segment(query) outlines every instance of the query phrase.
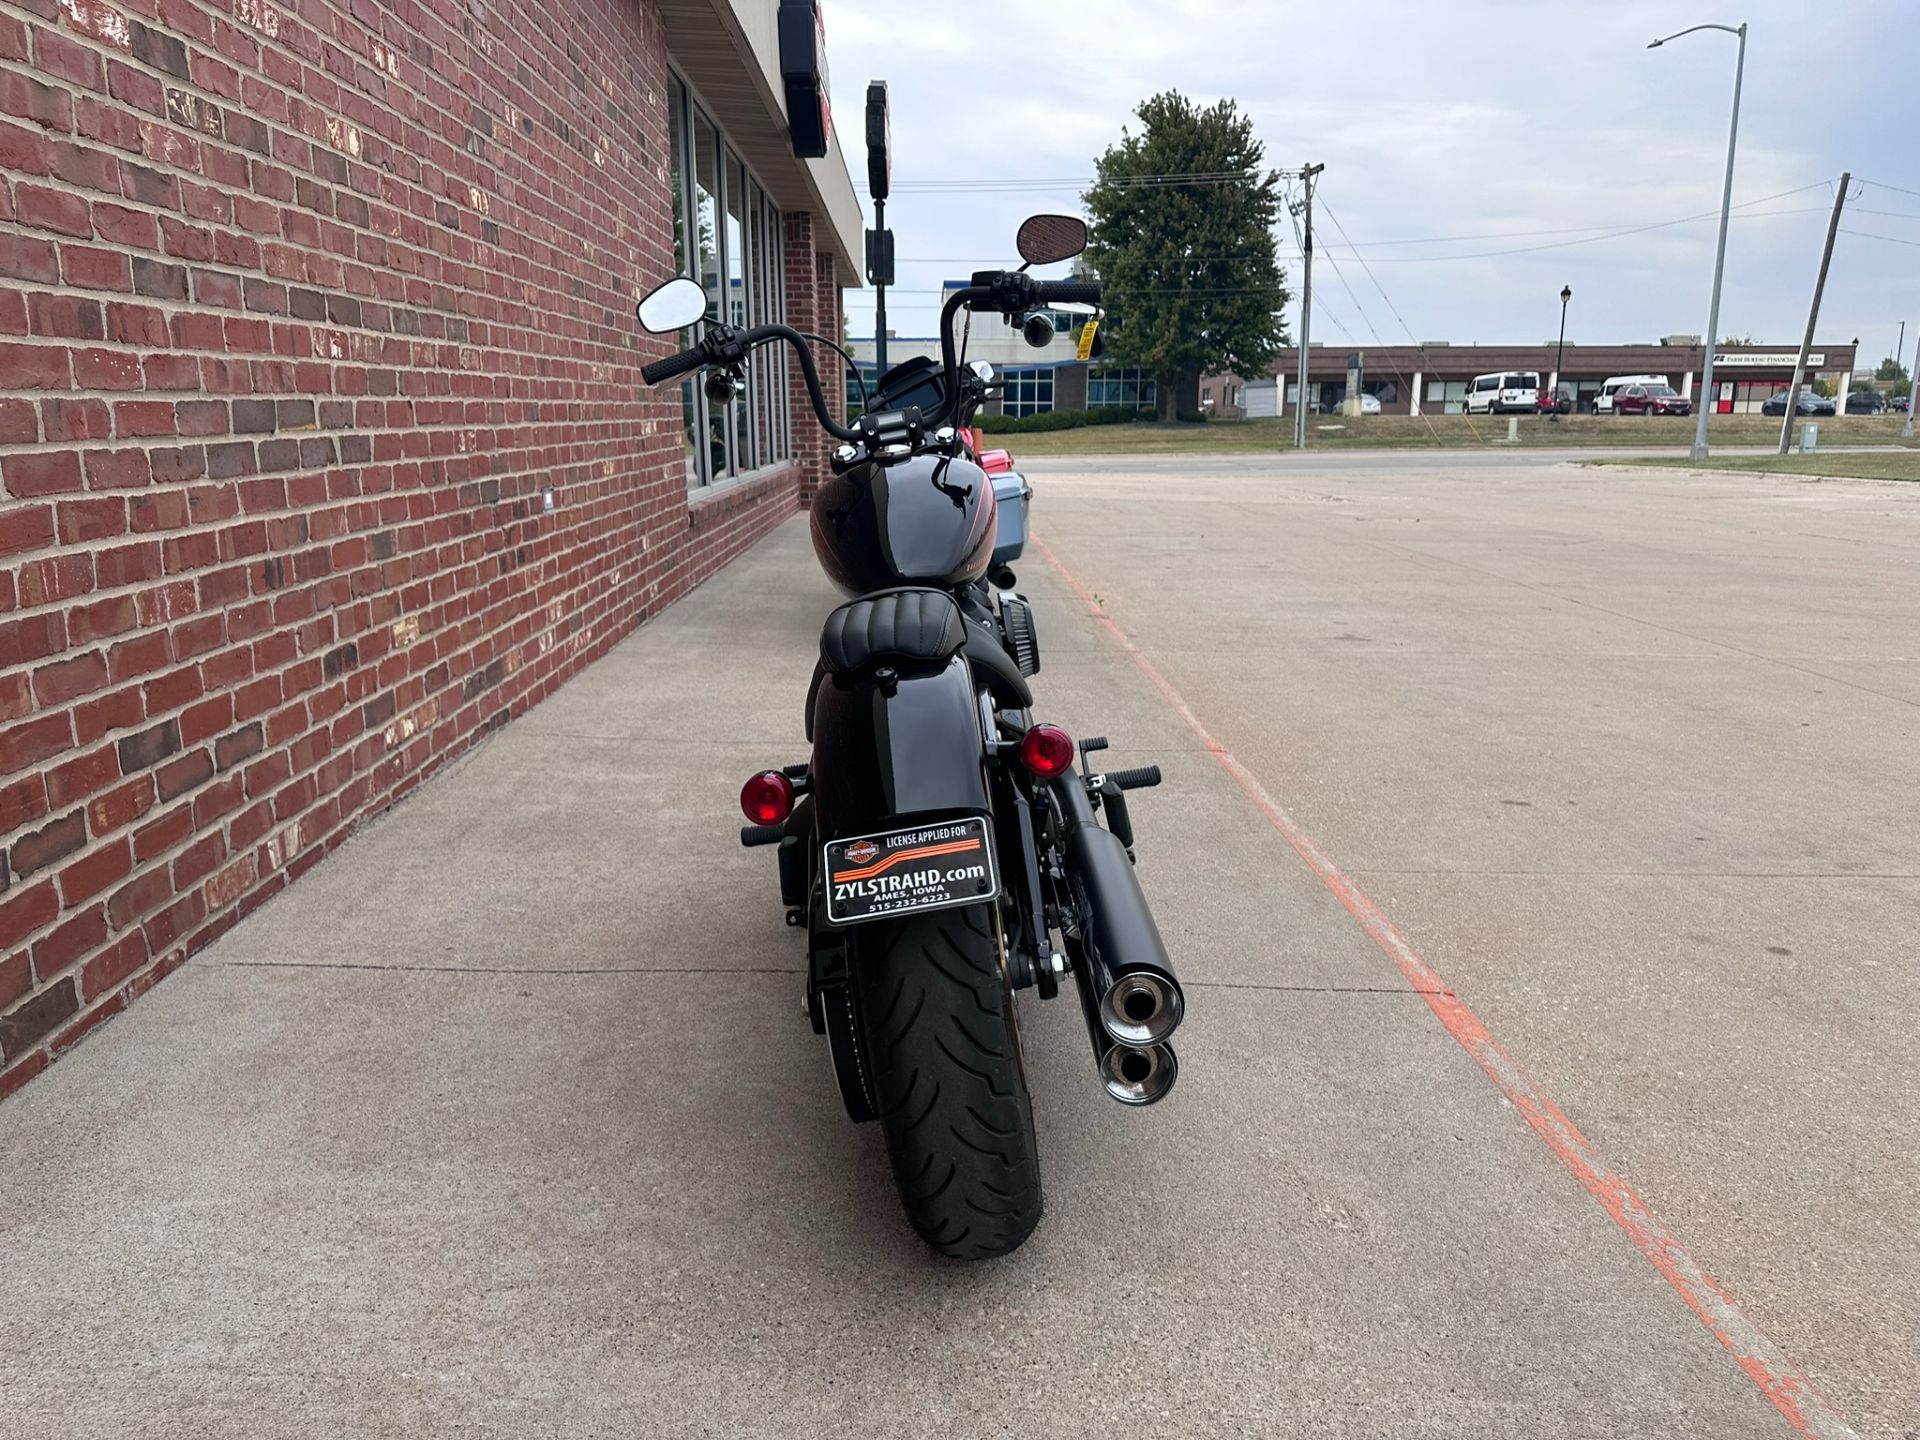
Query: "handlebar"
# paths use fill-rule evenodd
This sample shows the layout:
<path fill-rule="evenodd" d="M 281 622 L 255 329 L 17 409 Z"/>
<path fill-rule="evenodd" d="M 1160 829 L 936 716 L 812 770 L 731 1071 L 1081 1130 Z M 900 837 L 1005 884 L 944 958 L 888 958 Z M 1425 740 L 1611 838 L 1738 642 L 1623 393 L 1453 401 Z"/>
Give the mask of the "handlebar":
<path fill-rule="evenodd" d="M 976 274 L 975 284 L 955 290 L 943 307 L 941 321 L 943 366 L 949 379 L 947 404 L 929 423 L 935 426 L 951 422 L 960 404 L 960 387 L 951 381 L 958 373 L 952 319 L 962 307 L 1013 315 L 1049 303 L 1100 303 L 1103 291 L 1099 282 L 1075 281 L 1037 281 L 1021 271 Z"/>
<path fill-rule="evenodd" d="M 642 378 L 649 385 L 656 385 L 676 376 L 714 364 L 734 365 L 744 363 L 749 350 L 774 340 L 785 340 L 797 353 L 802 373 L 818 422 L 831 436 L 852 443 L 861 437 L 832 419 L 811 352 L 802 335 L 783 324 L 770 324 L 737 331 L 725 326 L 714 326 L 696 347 L 643 367 Z"/>
<path fill-rule="evenodd" d="M 701 349 L 696 348 L 645 366 L 642 371 L 643 381 L 651 387 L 687 372 L 701 368 L 707 361 Z"/>
<path fill-rule="evenodd" d="M 943 307 L 941 319 L 943 367 L 947 391 L 939 412 L 921 421 L 928 431 L 952 423 L 963 402 L 952 322 L 960 307 L 1012 315 L 1053 303 L 1099 304 L 1103 287 L 1095 281 L 1037 281 L 1023 272 L 984 272 L 975 276 L 977 283 L 955 290 Z M 797 353 L 803 378 L 819 424 L 834 438 L 856 444 L 864 435 L 834 421 L 827 407 L 815 362 L 804 337 L 784 324 L 768 324 L 741 331 L 715 324 L 695 347 L 642 367 L 642 378 L 649 387 L 711 365 L 741 366 L 753 348 L 777 339 L 788 342 Z"/>
<path fill-rule="evenodd" d="M 1077 303 L 1098 304 L 1102 297 L 1102 286 L 1097 282 L 1069 281 L 1050 281 L 1038 283 L 1039 303 Z"/>

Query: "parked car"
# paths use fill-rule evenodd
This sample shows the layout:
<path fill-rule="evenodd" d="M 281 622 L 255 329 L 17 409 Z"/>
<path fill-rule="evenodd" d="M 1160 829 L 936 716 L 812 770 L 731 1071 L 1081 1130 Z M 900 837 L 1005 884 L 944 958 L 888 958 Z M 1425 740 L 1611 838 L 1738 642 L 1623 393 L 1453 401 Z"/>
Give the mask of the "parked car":
<path fill-rule="evenodd" d="M 1592 403 L 1592 413 L 1597 414 L 1613 413 L 1615 395 L 1621 390 L 1631 385 L 1666 385 L 1670 383 L 1667 375 L 1642 374 L 1611 377 L 1605 380 L 1599 393 Z"/>
<path fill-rule="evenodd" d="M 1890 408 L 1885 397 L 1874 391 L 1854 391 L 1847 396 L 1845 408 L 1847 415 L 1867 415 L 1883 413 Z"/>
<path fill-rule="evenodd" d="M 1836 413 L 1835 401 L 1804 388 L 1799 393 L 1795 409 L 1797 414 L 1803 416 L 1830 416 Z M 1785 416 L 1787 393 L 1782 390 L 1763 402 L 1762 413 L 1771 416 Z"/>
<path fill-rule="evenodd" d="M 1888 399 L 1887 409 L 1893 412 L 1906 413 L 1909 408 L 1910 396 L 1896 394 Z"/>
<path fill-rule="evenodd" d="M 1505 372 L 1474 377 L 1469 388 L 1464 407 L 1467 414 L 1534 413 L 1538 410 L 1540 378 L 1538 372 Z"/>
<path fill-rule="evenodd" d="M 1555 414 L 1564 415 L 1572 414 L 1574 410 L 1574 401 L 1569 386 L 1561 385 L 1554 391 L 1541 390 L 1538 405 L 1539 413 L 1551 415 Z"/>
<path fill-rule="evenodd" d="M 1632 384 L 1617 390 L 1612 398 L 1615 413 L 1623 415 L 1686 415 L 1691 413 L 1691 400 L 1682 396 L 1669 385 L 1661 384 Z"/>

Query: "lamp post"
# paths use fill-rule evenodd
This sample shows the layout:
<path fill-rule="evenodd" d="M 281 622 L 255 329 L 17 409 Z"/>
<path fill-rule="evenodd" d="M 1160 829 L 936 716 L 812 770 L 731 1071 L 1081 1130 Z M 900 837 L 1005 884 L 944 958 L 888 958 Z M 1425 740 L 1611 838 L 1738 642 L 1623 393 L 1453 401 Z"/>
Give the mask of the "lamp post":
<path fill-rule="evenodd" d="M 1696 434 L 1689 455 L 1694 459 L 1704 459 L 1708 456 L 1707 428 L 1709 408 L 1713 403 L 1712 380 L 1728 227 L 1745 49 L 1748 26 L 1744 22 L 1736 28 L 1717 24 L 1698 25 L 1651 42 L 1647 48 L 1656 48 L 1688 34 L 1703 30 L 1718 30 L 1738 37 L 1739 45 L 1733 94 L 1723 194 L 1702 379 L 1702 402 L 1697 408 Z"/>
<path fill-rule="evenodd" d="M 1564 285 L 1559 297 L 1562 303 L 1562 312 L 1554 375 L 1553 407 L 1550 419 L 1556 424 L 1560 415 L 1560 398 L 1559 389 L 1562 379 L 1567 308 L 1572 294 L 1570 287 Z"/>

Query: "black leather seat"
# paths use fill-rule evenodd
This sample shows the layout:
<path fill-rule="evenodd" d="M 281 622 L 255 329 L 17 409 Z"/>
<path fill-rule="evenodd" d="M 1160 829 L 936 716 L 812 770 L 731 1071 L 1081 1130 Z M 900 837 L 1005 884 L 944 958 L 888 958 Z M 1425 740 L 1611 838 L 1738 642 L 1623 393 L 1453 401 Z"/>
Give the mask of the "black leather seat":
<path fill-rule="evenodd" d="M 862 597 L 834 609 L 823 628 L 820 659 L 807 693 L 805 723 L 807 739 L 812 740 L 815 696 L 828 675 L 853 675 L 890 661 L 938 665 L 961 651 L 1002 708 L 1025 709 L 1033 704 L 1030 688 L 1013 660 L 986 625 L 965 619 L 955 599 L 944 591 L 907 586 Z"/>
<path fill-rule="evenodd" d="M 967 643 L 967 626 L 956 600 L 944 591 L 922 588 L 901 588 L 870 594 L 836 608 L 826 620 L 821 639 L 821 660 L 826 673 L 839 675 L 856 673 L 889 661 L 941 663 L 960 651 Z"/>

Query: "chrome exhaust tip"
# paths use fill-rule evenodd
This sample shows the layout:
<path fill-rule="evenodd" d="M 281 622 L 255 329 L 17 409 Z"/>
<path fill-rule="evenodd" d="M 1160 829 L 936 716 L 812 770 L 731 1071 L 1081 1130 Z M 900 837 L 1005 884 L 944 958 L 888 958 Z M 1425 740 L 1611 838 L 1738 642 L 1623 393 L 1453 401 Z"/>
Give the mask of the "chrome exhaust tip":
<path fill-rule="evenodd" d="M 1169 977 L 1146 969 L 1123 973 L 1106 991 L 1100 1002 L 1100 1019 L 1105 1030 L 1121 1045 L 1136 1047 L 1157 1045 L 1167 1040 L 1180 1023 L 1184 1012 L 1184 1001 L 1179 985 Z"/>
<path fill-rule="evenodd" d="M 1178 1074 L 1177 1059 L 1171 1045 L 1157 1044 L 1144 1047 L 1116 1045 L 1107 1050 L 1100 1060 L 1100 1074 L 1108 1094 L 1118 1102 L 1132 1106 L 1151 1105 L 1164 1098 L 1172 1089 Z"/>

